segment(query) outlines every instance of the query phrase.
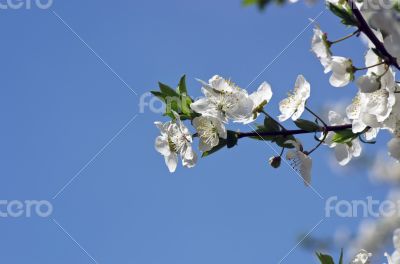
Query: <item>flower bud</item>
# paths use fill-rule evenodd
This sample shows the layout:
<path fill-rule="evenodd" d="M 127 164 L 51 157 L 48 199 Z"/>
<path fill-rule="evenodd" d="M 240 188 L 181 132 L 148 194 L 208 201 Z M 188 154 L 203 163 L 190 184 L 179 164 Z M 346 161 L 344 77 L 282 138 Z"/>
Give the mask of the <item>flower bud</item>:
<path fill-rule="evenodd" d="M 276 157 L 271 157 L 269 160 L 269 164 L 274 168 L 278 168 L 280 167 L 282 158 L 279 156 L 274 156 Z"/>

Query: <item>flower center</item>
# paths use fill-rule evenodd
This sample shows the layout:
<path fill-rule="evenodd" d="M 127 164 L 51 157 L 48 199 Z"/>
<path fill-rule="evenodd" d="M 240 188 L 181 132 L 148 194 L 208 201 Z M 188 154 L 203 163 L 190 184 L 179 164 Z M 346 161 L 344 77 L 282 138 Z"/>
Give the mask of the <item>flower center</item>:
<path fill-rule="evenodd" d="M 218 140 L 218 131 L 215 125 L 210 121 L 204 121 L 200 123 L 200 124 L 197 128 L 198 133 L 201 140 L 207 144 L 208 144 L 215 141 L 217 138 Z"/>

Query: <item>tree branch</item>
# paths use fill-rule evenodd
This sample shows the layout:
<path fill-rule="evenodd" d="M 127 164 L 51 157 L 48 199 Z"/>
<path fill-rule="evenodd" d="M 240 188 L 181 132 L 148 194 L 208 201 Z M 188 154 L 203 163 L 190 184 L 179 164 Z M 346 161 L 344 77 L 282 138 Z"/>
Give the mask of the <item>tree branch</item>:
<path fill-rule="evenodd" d="M 315 133 L 315 131 L 310 131 L 299 129 L 297 130 L 287 130 L 281 131 L 261 132 L 238 132 L 237 134 L 238 138 L 253 137 L 275 136 L 285 136 L 301 134 Z M 325 129 L 326 132 L 331 132 L 340 131 L 353 128 L 351 124 L 345 124 L 347 125 L 331 126 L 327 126 Z M 324 132 L 323 130 L 320 132 Z"/>
<path fill-rule="evenodd" d="M 392 56 L 386 49 L 383 44 L 377 37 L 368 24 L 364 18 L 362 14 L 355 4 L 353 0 L 347 0 L 347 1 L 351 8 L 358 22 L 358 26 L 359 30 L 365 34 L 375 46 L 376 49 L 384 56 L 383 58 L 386 62 L 387 63 L 394 66 L 395 67 L 400 70 L 400 67 L 398 63 L 397 64 L 397 59 Z"/>

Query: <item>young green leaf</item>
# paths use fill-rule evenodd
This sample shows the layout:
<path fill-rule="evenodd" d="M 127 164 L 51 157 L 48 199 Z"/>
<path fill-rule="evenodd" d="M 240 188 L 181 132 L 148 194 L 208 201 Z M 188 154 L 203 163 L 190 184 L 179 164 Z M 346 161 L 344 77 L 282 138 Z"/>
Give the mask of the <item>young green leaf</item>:
<path fill-rule="evenodd" d="M 342 24 L 346 25 L 347 26 L 356 26 L 358 25 L 358 21 L 357 20 L 354 16 L 351 10 L 352 9 L 347 9 L 341 5 L 336 5 L 329 2 L 328 5 L 328 7 L 332 13 L 333 13 L 341 19 Z"/>
<path fill-rule="evenodd" d="M 162 93 L 158 91 L 151 91 L 151 95 L 152 94 L 161 100 L 165 103 L 166 99 L 166 96 Z"/>
<path fill-rule="evenodd" d="M 333 258 L 331 256 L 322 254 L 317 252 L 316 254 L 321 263 L 322 264 L 335 264 Z"/>
<path fill-rule="evenodd" d="M 344 144 L 345 143 L 349 143 L 360 135 L 358 134 L 360 133 L 354 134 L 351 129 L 348 129 L 344 130 L 335 132 L 335 134 L 332 139 L 333 142 L 338 143 Z"/>
<path fill-rule="evenodd" d="M 165 96 L 174 97 L 179 97 L 179 94 L 173 89 L 167 85 L 160 82 L 159 81 L 159 86 L 160 90 Z"/>
<path fill-rule="evenodd" d="M 186 95 L 188 94 L 187 90 L 186 81 L 186 75 L 183 75 L 180 80 L 179 83 L 178 89 L 178 93 L 182 96 L 182 95 Z"/>

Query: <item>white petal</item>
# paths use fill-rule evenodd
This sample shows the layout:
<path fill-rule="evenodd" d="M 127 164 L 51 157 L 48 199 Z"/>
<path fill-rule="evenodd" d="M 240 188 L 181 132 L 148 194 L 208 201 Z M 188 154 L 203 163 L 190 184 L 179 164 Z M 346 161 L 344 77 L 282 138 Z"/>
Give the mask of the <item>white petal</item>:
<path fill-rule="evenodd" d="M 360 253 L 357 254 L 352 261 L 351 264 L 369 264 L 370 256 L 371 258 L 372 254 L 364 250 L 361 250 Z"/>
<path fill-rule="evenodd" d="M 158 136 L 156 139 L 155 144 L 155 148 L 158 152 L 164 156 L 168 156 L 171 152 L 169 146 L 168 139 L 162 136 Z"/>
<path fill-rule="evenodd" d="M 346 166 L 344 165 L 348 164 L 352 157 L 350 154 L 349 149 L 349 147 L 345 144 L 338 144 L 335 148 L 335 154 L 336 158 L 341 166 Z"/>
<path fill-rule="evenodd" d="M 205 152 L 210 151 L 214 146 L 210 143 L 212 142 L 209 142 L 207 143 L 202 140 L 200 140 L 199 145 L 199 149 L 201 152 Z"/>
<path fill-rule="evenodd" d="M 352 144 L 351 150 L 352 152 L 352 156 L 355 157 L 359 157 L 361 155 L 362 151 L 362 146 L 359 140 L 357 139 L 356 139 L 351 142 Z"/>
<path fill-rule="evenodd" d="M 249 95 L 249 97 L 253 102 L 254 108 L 259 106 L 263 101 L 265 101 L 269 102 L 271 99 L 273 94 L 272 91 L 271 87 L 267 82 L 263 82 L 260 86 L 257 91 Z"/>
<path fill-rule="evenodd" d="M 295 121 L 302 115 L 305 109 L 305 102 L 301 104 L 300 104 L 297 109 L 295 113 L 292 116 L 292 120 Z"/>
<path fill-rule="evenodd" d="M 168 168 L 171 173 L 175 172 L 175 171 L 177 167 L 178 161 L 178 157 L 176 153 L 171 153 L 170 155 L 166 156 L 165 157 L 165 162 Z"/>
<path fill-rule="evenodd" d="M 213 122 L 217 130 L 219 137 L 225 139 L 227 138 L 227 131 L 225 126 L 220 120 L 216 119 Z"/>
<path fill-rule="evenodd" d="M 303 155 L 305 156 L 303 160 L 302 158 L 302 167 L 300 172 L 306 186 L 310 186 L 311 184 L 311 179 L 312 181 L 311 175 L 312 163 L 312 159 L 308 156 L 304 154 Z"/>
<path fill-rule="evenodd" d="M 223 78 L 217 75 L 214 75 L 209 81 L 210 84 L 212 88 L 218 91 L 225 91 L 229 92 L 232 91 L 232 88 L 227 81 Z"/>
<path fill-rule="evenodd" d="M 184 153 L 182 155 L 182 164 L 184 167 L 191 168 L 195 166 L 197 162 L 197 155 L 193 150 L 191 146 L 188 146 L 188 147 Z"/>
<path fill-rule="evenodd" d="M 359 133 L 363 131 L 368 126 L 366 125 L 361 121 L 363 120 L 357 119 L 355 120 L 353 120 L 352 127 L 353 134 L 354 133 Z"/>
<path fill-rule="evenodd" d="M 305 78 L 303 75 L 299 75 L 296 80 L 295 87 L 295 93 L 297 93 L 298 92 L 302 99 L 303 100 L 305 100 L 309 98 L 310 94 L 310 88 L 311 88 L 310 84 Z"/>
<path fill-rule="evenodd" d="M 190 108 L 197 113 L 203 114 L 201 113 L 206 113 L 207 111 L 210 107 L 210 103 L 208 99 L 206 98 L 202 98 L 194 102 L 190 105 Z"/>
<path fill-rule="evenodd" d="M 339 88 L 346 86 L 349 83 L 350 79 L 349 75 L 347 74 L 343 74 L 343 75 L 335 73 L 333 73 L 330 78 L 329 81 L 332 86 Z"/>
<path fill-rule="evenodd" d="M 365 75 L 367 76 L 361 76 L 357 81 L 357 85 L 362 93 L 371 93 L 376 91 L 380 88 L 380 84 L 375 76 L 369 76 Z"/>

